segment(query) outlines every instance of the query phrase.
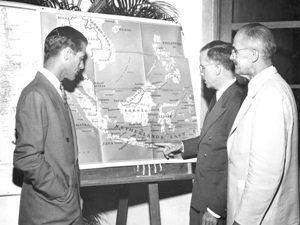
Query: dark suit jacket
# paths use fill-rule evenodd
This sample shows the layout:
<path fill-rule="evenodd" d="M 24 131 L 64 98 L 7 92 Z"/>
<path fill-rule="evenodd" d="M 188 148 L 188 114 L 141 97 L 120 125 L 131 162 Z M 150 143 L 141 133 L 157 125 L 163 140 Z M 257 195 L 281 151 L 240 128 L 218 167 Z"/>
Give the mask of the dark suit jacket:
<path fill-rule="evenodd" d="M 205 212 L 208 208 L 224 218 L 226 215 L 227 185 L 227 149 L 226 144 L 229 133 L 237 113 L 246 95 L 245 89 L 236 82 L 227 89 L 216 103 L 210 112 L 208 112 L 204 121 L 200 136 L 183 141 L 184 149 L 183 158 L 189 158 L 197 156 L 197 160 L 195 172 L 195 176 L 193 188 L 191 206 L 195 209 L 201 212 Z"/>
<path fill-rule="evenodd" d="M 68 106 L 64 105 L 61 97 L 57 91 L 53 86 L 41 73 L 37 73 L 35 78 L 22 92 L 18 102 L 16 116 L 16 147 L 14 153 L 14 166 L 18 169 L 24 172 L 24 179 L 22 187 L 19 218 L 19 225 L 39 225 L 43 224 L 60 225 L 71 225 L 81 217 L 79 194 L 79 169 L 77 157 L 77 145 L 73 119 Z"/>

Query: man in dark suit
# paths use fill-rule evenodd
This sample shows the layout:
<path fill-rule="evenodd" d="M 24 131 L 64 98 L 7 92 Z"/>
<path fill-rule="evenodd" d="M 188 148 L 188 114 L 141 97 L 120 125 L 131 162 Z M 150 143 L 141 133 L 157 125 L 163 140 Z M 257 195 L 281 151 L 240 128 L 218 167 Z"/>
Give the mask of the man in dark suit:
<path fill-rule="evenodd" d="M 197 157 L 190 212 L 190 225 L 226 225 L 227 168 L 227 150 L 226 146 L 227 138 L 236 115 L 246 95 L 245 87 L 243 87 L 237 82 L 233 70 L 234 66 L 230 58 L 232 50 L 231 44 L 220 41 L 212 41 L 203 47 L 200 52 L 200 72 L 207 87 L 217 90 L 211 101 L 201 130 L 200 136 L 180 142 L 176 144 L 165 145 L 164 153 L 167 158 L 172 157 L 176 152 L 181 152 L 183 159 Z"/>
<path fill-rule="evenodd" d="M 19 216 L 19 225 L 39 225 L 43 224 L 60 225 L 82 225 L 83 223 L 80 200 L 80 193 L 78 155 L 77 143 L 73 118 L 69 107 L 66 101 L 66 96 L 61 84 L 62 79 L 74 80 L 77 74 L 84 69 L 84 61 L 86 57 L 86 47 L 88 43 L 87 39 L 78 31 L 70 27 L 66 26 L 56 28 L 50 32 L 46 38 L 44 48 L 44 67 L 36 75 L 33 81 L 25 87 L 20 96 L 17 107 L 16 118 L 16 146 L 13 159 L 14 167 L 24 172 L 24 178 L 22 187 Z"/>

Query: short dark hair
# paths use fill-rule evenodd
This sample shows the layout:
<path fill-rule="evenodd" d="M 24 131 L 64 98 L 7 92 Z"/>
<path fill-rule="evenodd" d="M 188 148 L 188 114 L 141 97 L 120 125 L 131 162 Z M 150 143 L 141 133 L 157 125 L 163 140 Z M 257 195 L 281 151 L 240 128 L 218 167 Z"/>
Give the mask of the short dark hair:
<path fill-rule="evenodd" d="M 230 59 L 230 58 L 232 51 L 233 48 L 231 43 L 224 42 L 219 40 L 215 40 L 206 44 L 206 45 L 201 48 L 200 52 L 207 50 L 207 56 L 208 58 L 217 62 L 224 66 L 224 68 L 233 72 L 234 72 L 234 64 Z"/>
<path fill-rule="evenodd" d="M 44 51 L 44 62 L 45 62 L 50 58 L 54 56 L 58 55 L 61 50 L 67 47 L 70 47 L 73 51 L 77 52 L 83 49 L 83 44 L 87 44 L 88 40 L 86 38 L 82 33 L 75 29 L 69 26 L 61 26 L 63 27 L 58 27 L 52 30 L 47 36 L 45 40 Z"/>
<path fill-rule="evenodd" d="M 261 44 L 263 56 L 269 58 L 273 56 L 275 54 L 277 46 L 275 40 L 275 39 L 270 29 L 263 25 L 259 23 L 250 23 L 243 26 L 239 29 L 237 34 L 241 34 L 243 38 L 250 40 L 255 40 L 260 42 Z"/>

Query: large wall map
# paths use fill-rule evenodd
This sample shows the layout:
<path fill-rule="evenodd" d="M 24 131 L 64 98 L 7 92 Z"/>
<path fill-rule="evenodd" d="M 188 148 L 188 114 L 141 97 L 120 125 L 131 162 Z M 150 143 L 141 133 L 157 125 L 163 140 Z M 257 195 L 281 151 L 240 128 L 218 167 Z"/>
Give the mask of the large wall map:
<path fill-rule="evenodd" d="M 25 10 L 20 8 L 2 7 L 0 2 L 0 47 L 1 51 L 0 58 L 0 178 L 0 193 L 5 195 L 19 193 L 20 189 L 12 184 L 12 166 L 15 136 L 15 114 L 17 101 L 21 92 L 25 85 L 29 83 L 34 77 L 37 68 L 41 66 L 42 60 L 41 42 L 39 14 L 32 10 Z M 35 27 L 38 29 L 33 29 Z"/>
<path fill-rule="evenodd" d="M 58 26 L 69 25 L 81 31 L 88 39 L 88 57 L 85 70 L 80 81 L 74 91 L 68 93 L 68 101 L 73 113 L 75 121 L 79 148 L 79 159 L 81 165 L 98 163 L 119 162 L 135 162 L 141 160 L 161 160 L 165 157 L 154 144 L 171 142 L 196 136 L 198 131 L 192 86 L 190 76 L 188 61 L 184 56 L 180 26 L 168 22 L 124 17 L 108 16 L 97 14 L 53 10 L 40 8 L 9 7 L 0 5 L 0 45 L 1 49 L 0 62 L 0 121 L 1 125 L 0 134 L 0 173 L 12 167 L 12 159 L 14 144 L 15 109 L 19 95 L 24 86 L 32 80 L 37 70 L 42 64 L 42 52 L 44 39 L 51 30 Z"/>
<path fill-rule="evenodd" d="M 45 36 L 55 26 L 69 25 L 81 31 L 89 40 L 88 52 L 89 57 L 82 80 L 75 91 L 69 95 L 69 101 L 75 120 L 80 153 L 79 159 L 82 163 L 128 161 L 162 159 L 163 155 L 155 145 L 162 142 L 170 142 L 188 138 L 197 135 L 197 125 L 193 93 L 189 70 L 188 61 L 184 58 L 180 26 L 169 24 L 132 21 L 94 16 L 63 14 L 45 12 L 41 14 L 42 24 L 42 32 Z"/>

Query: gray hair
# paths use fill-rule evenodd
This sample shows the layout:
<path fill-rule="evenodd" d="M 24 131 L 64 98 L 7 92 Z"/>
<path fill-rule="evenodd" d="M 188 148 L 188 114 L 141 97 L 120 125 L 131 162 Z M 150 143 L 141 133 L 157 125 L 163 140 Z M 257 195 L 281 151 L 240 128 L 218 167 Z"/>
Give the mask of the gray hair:
<path fill-rule="evenodd" d="M 259 23 L 249 23 L 240 28 L 238 32 L 237 31 L 237 35 L 241 35 L 244 39 L 258 43 L 261 49 L 259 50 L 262 52 L 262 56 L 266 58 L 270 58 L 275 54 L 277 46 L 275 42 L 275 39 L 270 29 L 263 25 Z"/>

